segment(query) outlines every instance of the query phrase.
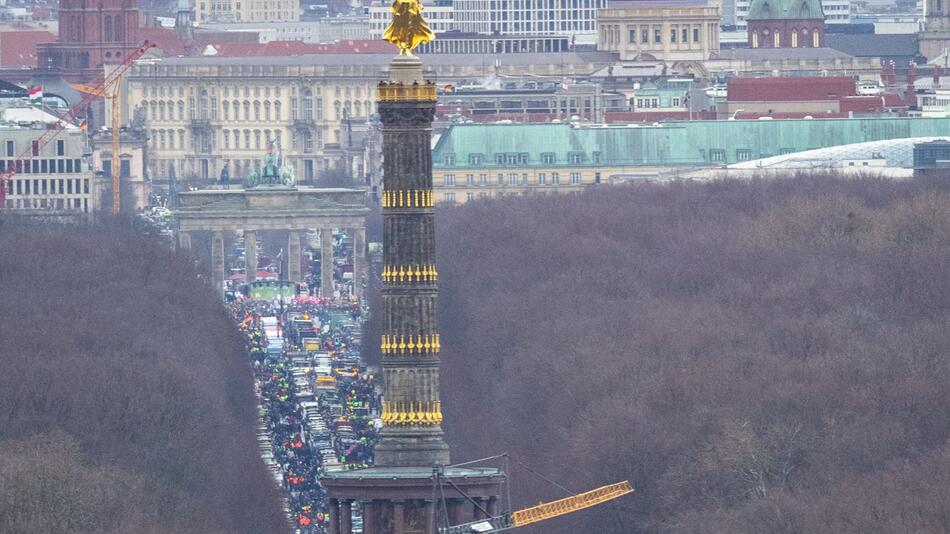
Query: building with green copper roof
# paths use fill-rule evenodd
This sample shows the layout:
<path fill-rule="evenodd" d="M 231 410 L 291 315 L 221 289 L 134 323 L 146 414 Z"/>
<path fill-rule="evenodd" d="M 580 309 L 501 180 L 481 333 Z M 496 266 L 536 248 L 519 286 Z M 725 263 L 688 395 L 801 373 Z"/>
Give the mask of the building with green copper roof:
<path fill-rule="evenodd" d="M 749 47 L 754 48 L 818 48 L 826 46 L 825 39 L 825 16 L 821 0 L 752 0 L 749 6 L 749 12 L 746 17 Z"/>
<path fill-rule="evenodd" d="M 744 161 L 826 147 L 873 141 L 914 137 L 950 137 L 950 118 L 870 118 L 807 120 L 742 120 L 698 121 L 619 125 L 574 125 L 566 123 L 527 124 L 462 124 L 452 126 L 441 135 L 433 149 L 434 180 L 438 201 L 461 202 L 475 198 L 533 191 L 570 191 L 592 184 L 634 177 L 653 177 L 679 169 L 723 166 Z"/>
<path fill-rule="evenodd" d="M 825 20 L 823 9 L 820 0 L 752 0 L 749 6 L 749 12 L 746 17 L 746 21 L 759 20 L 807 20 L 818 19 Z"/>

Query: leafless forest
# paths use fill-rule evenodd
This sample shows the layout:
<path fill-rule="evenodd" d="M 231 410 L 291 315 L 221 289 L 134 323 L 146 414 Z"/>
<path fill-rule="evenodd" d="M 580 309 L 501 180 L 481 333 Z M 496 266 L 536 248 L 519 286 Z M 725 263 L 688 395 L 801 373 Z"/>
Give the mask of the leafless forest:
<path fill-rule="evenodd" d="M 241 339 L 219 302 L 186 261 L 172 255 L 159 242 L 118 227 L 15 227 L 7 223 L 0 227 L 0 505 L 0 533 L 108 533 L 183 534 L 284 532 L 274 485 L 257 455 L 254 433 L 256 408 Z"/>
<path fill-rule="evenodd" d="M 628 478 L 639 491 L 619 502 L 523 530 L 547 534 L 632 533 L 821 533 L 944 532 L 950 522 L 950 293 L 950 187 L 933 183 L 841 180 L 818 176 L 772 181 L 606 187 L 580 195 L 495 200 L 440 210 L 438 222 L 443 350 L 443 403 L 456 461 L 505 452 L 576 491 Z M 528 505 L 565 495 L 523 469 L 513 469 L 517 503 Z"/>

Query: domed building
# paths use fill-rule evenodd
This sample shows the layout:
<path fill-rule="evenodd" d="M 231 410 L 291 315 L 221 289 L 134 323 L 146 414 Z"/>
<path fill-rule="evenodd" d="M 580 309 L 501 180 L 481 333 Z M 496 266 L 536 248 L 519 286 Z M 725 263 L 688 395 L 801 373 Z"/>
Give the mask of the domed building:
<path fill-rule="evenodd" d="M 817 48 L 825 46 L 825 17 L 820 0 L 752 0 L 746 20 L 748 27 L 748 45 L 752 48 Z"/>

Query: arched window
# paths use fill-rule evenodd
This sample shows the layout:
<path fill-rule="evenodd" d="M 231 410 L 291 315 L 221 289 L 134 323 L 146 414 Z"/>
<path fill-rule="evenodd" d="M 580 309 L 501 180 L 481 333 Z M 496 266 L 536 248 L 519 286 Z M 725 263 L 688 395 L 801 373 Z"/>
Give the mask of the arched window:
<path fill-rule="evenodd" d="M 243 102 L 244 112 L 244 119 L 245 121 L 249 121 L 251 116 L 250 111 L 250 102 L 246 100 Z"/>
<path fill-rule="evenodd" d="M 160 138 L 159 147 L 161 149 L 165 149 L 166 147 L 166 134 L 165 130 L 160 130 L 159 133 L 159 140 Z"/>
<path fill-rule="evenodd" d="M 265 100 L 264 103 L 264 118 L 267 122 L 271 120 L 271 105 L 270 101 Z"/>
<path fill-rule="evenodd" d="M 157 108 L 157 102 L 155 101 L 151 101 L 150 105 L 151 109 L 151 118 L 152 120 L 156 120 L 158 119 Z"/>
<path fill-rule="evenodd" d="M 106 15 L 103 20 L 103 41 L 108 42 L 113 40 L 112 15 Z"/>
<path fill-rule="evenodd" d="M 184 120 L 185 116 L 184 109 L 184 101 L 180 100 L 177 102 L 178 112 L 178 120 Z"/>
<path fill-rule="evenodd" d="M 259 130 L 254 130 L 254 143 L 255 141 L 254 147 L 257 151 L 261 149 L 261 131 Z"/>
<path fill-rule="evenodd" d="M 261 105 L 260 101 L 255 100 L 254 103 L 254 120 L 256 121 L 260 121 L 261 119 Z"/>
<path fill-rule="evenodd" d="M 222 148 L 226 150 L 230 149 L 230 132 L 227 128 L 222 131 L 223 135 L 223 143 Z"/>
<path fill-rule="evenodd" d="M 281 117 L 281 102 L 279 101 L 275 101 L 274 104 L 274 110 L 275 120 L 279 121 L 282 120 Z"/>
<path fill-rule="evenodd" d="M 313 120 L 313 93 L 310 89 L 306 89 L 304 93 L 303 100 L 303 120 Z"/>
<path fill-rule="evenodd" d="M 759 46 L 759 38 L 758 33 L 759 32 L 755 31 L 752 34 L 752 47 L 754 48 L 758 48 Z"/>
<path fill-rule="evenodd" d="M 791 35 L 791 47 L 796 48 L 798 47 L 798 31 L 797 29 L 793 29 Z"/>
<path fill-rule="evenodd" d="M 335 101 L 334 102 L 335 118 L 338 122 L 341 118 L 341 108 L 342 110 L 341 101 L 337 100 Z"/>
<path fill-rule="evenodd" d="M 225 100 L 224 99 L 222 108 L 223 114 L 223 118 L 225 121 L 230 120 L 230 105 L 229 101 Z"/>
<path fill-rule="evenodd" d="M 114 18 L 114 35 L 115 41 L 120 42 L 124 41 L 125 38 L 124 31 L 123 19 L 121 15 L 116 15 Z"/>
<path fill-rule="evenodd" d="M 773 45 L 776 49 L 777 48 L 781 47 L 781 43 L 780 39 L 781 35 L 780 32 L 776 31 L 773 35 Z"/>
<path fill-rule="evenodd" d="M 813 30 L 812 35 L 812 46 L 816 48 L 821 46 L 820 45 L 820 37 L 818 29 L 817 28 Z"/>
<path fill-rule="evenodd" d="M 165 102 L 160 100 L 159 105 L 159 117 L 162 121 L 166 120 L 166 109 Z"/>
<path fill-rule="evenodd" d="M 302 132 L 303 140 L 303 153 L 313 153 L 313 140 L 311 132 L 309 130 L 305 130 Z"/>
<path fill-rule="evenodd" d="M 185 142 L 185 130 L 181 128 L 178 132 L 179 146 L 183 149 L 187 146 Z"/>
<path fill-rule="evenodd" d="M 245 129 L 244 132 L 244 145 L 245 149 L 249 149 L 251 145 L 251 135 L 250 130 Z"/>
<path fill-rule="evenodd" d="M 232 102 L 234 120 L 236 121 L 240 120 L 240 103 L 236 100 Z"/>

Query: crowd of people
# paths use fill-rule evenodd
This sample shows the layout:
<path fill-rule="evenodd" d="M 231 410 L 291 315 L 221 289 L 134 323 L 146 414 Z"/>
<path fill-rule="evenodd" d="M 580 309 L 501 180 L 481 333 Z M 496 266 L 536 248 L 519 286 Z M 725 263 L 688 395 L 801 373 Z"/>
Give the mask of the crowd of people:
<path fill-rule="evenodd" d="M 232 313 L 247 337 L 247 345 L 255 375 L 260 405 L 262 453 L 284 491 L 287 513 L 301 534 L 324 534 L 328 528 L 326 496 L 318 479 L 327 472 L 367 467 L 373 464 L 373 449 L 379 428 L 380 399 L 375 379 L 360 359 L 360 329 L 365 311 L 355 304 L 345 301 L 303 297 L 286 302 L 240 299 L 230 304 Z"/>

